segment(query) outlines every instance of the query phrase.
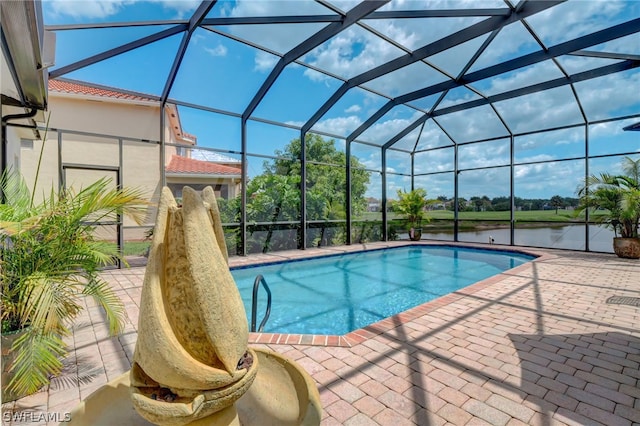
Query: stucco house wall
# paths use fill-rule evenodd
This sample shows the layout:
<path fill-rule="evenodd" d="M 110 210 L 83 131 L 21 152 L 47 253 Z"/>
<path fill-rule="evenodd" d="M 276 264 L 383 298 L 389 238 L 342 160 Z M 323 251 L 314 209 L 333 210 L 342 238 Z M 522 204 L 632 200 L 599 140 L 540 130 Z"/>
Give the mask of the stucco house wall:
<path fill-rule="evenodd" d="M 90 167 L 118 168 L 120 160 L 120 138 L 122 142 L 122 173 L 124 186 L 140 189 L 152 204 L 158 201 L 161 188 L 160 149 L 159 141 L 160 129 L 159 106 L 150 101 L 138 100 L 94 99 L 90 96 L 61 93 L 49 90 L 49 109 L 46 114 L 49 118 L 48 130 L 40 130 L 41 137 L 47 136 L 45 142 L 34 140 L 32 147 L 23 146 L 20 151 L 20 168 L 29 187 L 33 187 L 40 150 L 44 142 L 43 160 L 40 169 L 35 195 L 37 200 L 60 186 L 59 161 L 64 165 L 86 165 Z M 113 179 L 114 185 L 117 179 L 117 171 L 92 170 L 65 168 L 64 178 L 68 188 L 80 188 L 104 176 Z M 143 239 L 146 229 L 141 229 L 137 232 L 129 230 L 126 237 L 133 239 Z M 151 225 L 155 219 L 155 208 L 150 208 L 145 221 L 145 225 Z M 135 221 L 125 217 L 125 226 L 136 226 Z M 169 152 L 175 151 L 174 147 L 166 147 Z M 155 141 L 155 143 L 143 142 L 139 140 Z M 63 148 L 59 155 L 59 142 Z M 106 135 L 93 136 L 85 133 Z M 106 234 L 113 234 L 113 229 Z"/>
<path fill-rule="evenodd" d="M 191 147 L 196 147 L 196 137 L 183 131 L 176 107 L 168 104 L 164 112 L 164 129 L 160 127 L 160 106 L 156 100 L 107 88 L 98 88 L 74 82 L 50 82 L 48 118 L 48 130 L 40 130 L 41 137 L 46 137 L 36 191 L 36 199 L 40 200 L 49 194 L 52 188 L 58 189 L 63 178 L 66 187 L 76 189 L 91 183 L 102 177 L 112 178 L 115 186 L 121 154 L 122 158 L 122 186 L 140 189 L 151 204 L 145 222 L 146 228 L 125 230 L 125 239 L 143 239 L 146 231 L 155 221 L 156 205 L 160 195 L 162 171 L 168 166 L 174 155 L 181 154 L 185 157 L 191 157 Z M 227 188 L 223 191 L 227 197 L 236 197 L 240 191 L 240 168 L 231 177 L 205 173 L 197 176 L 167 176 L 167 183 L 200 186 L 207 184 Z M 33 188 L 39 155 L 44 142 L 33 139 L 33 143 L 23 144 L 16 156 L 16 161 L 29 187 Z M 162 130 L 166 143 L 163 165 L 159 141 Z M 105 236 L 115 236 L 115 229 L 104 227 Z M 130 218 L 125 218 L 124 227 L 137 226 Z M 63 167 L 62 178 L 59 172 L 60 161 Z"/>

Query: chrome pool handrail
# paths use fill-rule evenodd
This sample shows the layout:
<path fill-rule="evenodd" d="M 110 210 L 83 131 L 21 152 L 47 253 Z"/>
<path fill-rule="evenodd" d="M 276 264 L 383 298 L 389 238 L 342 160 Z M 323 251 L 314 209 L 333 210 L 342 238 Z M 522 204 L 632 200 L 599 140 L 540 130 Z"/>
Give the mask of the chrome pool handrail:
<path fill-rule="evenodd" d="M 270 289 L 265 279 L 261 273 L 256 278 L 254 282 L 252 298 L 251 325 L 250 332 L 256 332 L 257 303 L 258 284 L 261 283 L 265 289 L 267 293 L 267 305 L 265 315 L 257 330 L 257 331 L 261 333 L 270 315 L 272 297 Z"/>

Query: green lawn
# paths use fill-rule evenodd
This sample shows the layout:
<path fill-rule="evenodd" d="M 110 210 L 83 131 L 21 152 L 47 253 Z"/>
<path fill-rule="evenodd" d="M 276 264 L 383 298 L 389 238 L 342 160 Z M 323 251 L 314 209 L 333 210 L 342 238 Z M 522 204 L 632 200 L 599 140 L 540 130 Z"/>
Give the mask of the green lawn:
<path fill-rule="evenodd" d="M 145 255 L 150 245 L 150 241 L 125 241 L 124 246 L 124 256 L 140 256 Z"/>
<path fill-rule="evenodd" d="M 584 215 L 574 216 L 574 212 L 570 210 L 558 210 L 557 214 L 555 210 L 532 210 L 530 211 L 519 211 L 515 212 L 515 218 L 516 222 L 524 223 L 531 222 L 533 227 L 535 222 L 544 223 L 567 223 L 578 222 L 580 223 L 584 221 Z M 478 226 L 485 226 L 499 225 L 495 222 L 509 222 L 510 218 L 509 212 L 503 211 L 498 212 L 492 211 L 484 212 L 460 212 L 458 218 L 462 221 L 459 225 L 463 228 L 474 228 Z M 430 227 L 440 228 L 449 226 L 442 221 L 453 221 L 453 212 L 448 210 L 433 210 L 427 212 L 426 217 L 433 220 Z M 353 220 L 376 221 L 382 221 L 382 213 L 367 212 L 360 217 Z M 389 213 L 389 221 L 402 220 L 396 213 Z M 592 222 L 597 215 L 602 213 L 596 212 L 591 212 L 591 218 Z"/>
<path fill-rule="evenodd" d="M 554 210 L 535 210 L 533 211 L 516 211 L 514 216 L 516 221 L 529 221 L 552 222 L 563 222 L 580 221 L 581 217 L 574 217 L 574 212 L 566 210 L 558 210 L 558 213 Z M 496 220 L 510 220 L 510 212 L 506 211 L 486 211 L 482 212 L 459 212 L 459 219 L 464 220 L 476 220 L 481 221 L 485 220 L 489 221 Z M 427 216 L 436 219 L 453 219 L 453 212 L 440 210 L 427 212 Z"/>
<path fill-rule="evenodd" d="M 584 215 L 574 216 L 574 211 L 560 209 L 557 213 L 553 210 L 515 211 L 515 221 L 528 222 L 582 222 L 584 219 Z M 459 212 L 459 220 L 480 221 L 510 221 L 510 212 L 506 211 L 486 211 L 484 212 Z M 453 220 L 454 216 L 453 211 L 443 210 L 437 210 L 435 211 L 428 211 L 425 215 L 429 218 L 437 220 Z M 381 220 L 381 213 L 375 213 L 367 212 L 361 216 L 358 220 Z M 388 220 L 402 219 L 394 213 L 389 213 Z M 596 214 L 592 213 L 591 218 L 593 219 Z"/>

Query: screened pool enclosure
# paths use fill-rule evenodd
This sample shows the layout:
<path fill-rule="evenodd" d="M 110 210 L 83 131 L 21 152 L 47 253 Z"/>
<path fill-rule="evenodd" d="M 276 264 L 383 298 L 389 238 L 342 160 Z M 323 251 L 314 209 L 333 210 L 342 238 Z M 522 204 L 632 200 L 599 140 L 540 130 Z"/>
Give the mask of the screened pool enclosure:
<path fill-rule="evenodd" d="M 612 232 L 594 223 L 588 215 L 575 215 L 576 190 L 591 173 L 617 172 L 624 157 L 640 158 L 640 133 L 632 129 L 640 120 L 640 1 L 552 1 L 470 0 L 344 1 L 340 0 L 240 1 L 110 2 L 89 7 L 80 2 L 43 2 L 44 29 L 56 34 L 56 63 L 48 69 L 49 81 L 77 82 L 146 98 L 160 105 L 156 139 L 131 139 L 114 122 L 110 132 L 76 132 L 71 123 L 52 128 L 62 147 L 68 134 L 121 145 L 113 154 L 125 185 L 133 183 L 129 176 L 145 172 L 129 153 L 129 145 L 149 146 L 159 187 L 172 182 L 165 147 L 174 146 L 178 155 L 238 168 L 237 192 L 215 180 L 230 253 L 237 254 L 407 238 L 406 227 L 393 208 L 399 190 L 426 189 L 430 222 L 423 224 L 422 238 L 610 252 Z M 166 105 L 174 106 L 183 130 L 197 139 L 197 145 L 181 145 L 167 137 Z"/>

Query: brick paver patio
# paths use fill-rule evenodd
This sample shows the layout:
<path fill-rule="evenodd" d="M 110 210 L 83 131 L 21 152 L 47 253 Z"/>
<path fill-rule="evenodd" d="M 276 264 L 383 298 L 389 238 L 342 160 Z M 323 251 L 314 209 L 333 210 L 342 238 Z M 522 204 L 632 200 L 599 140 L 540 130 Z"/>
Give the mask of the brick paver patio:
<path fill-rule="evenodd" d="M 301 336 L 254 334 L 251 338 L 254 346 L 268 347 L 297 361 L 317 381 L 324 410 L 323 425 L 600 425 L 640 425 L 640 306 L 632 304 L 640 299 L 640 261 L 620 259 L 613 255 L 537 249 L 528 251 L 542 255 L 539 259 L 339 339 L 305 339 Z M 139 303 L 144 267 L 104 272 L 125 303 L 129 318 L 123 335 L 109 338 L 101 311 L 87 300 L 87 308 L 76 324 L 64 373 L 39 393 L 3 406 L 3 424 L 56 424 L 80 401 L 96 389 L 129 369 L 135 344 Z M 231 259 L 232 265 L 364 249 L 362 245 L 280 253 Z M 400 243 L 367 244 L 367 248 L 404 244 Z"/>

